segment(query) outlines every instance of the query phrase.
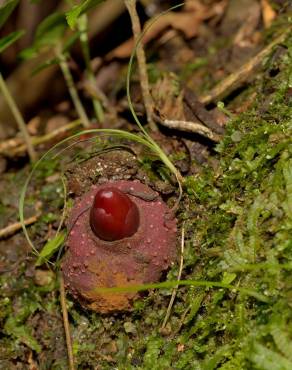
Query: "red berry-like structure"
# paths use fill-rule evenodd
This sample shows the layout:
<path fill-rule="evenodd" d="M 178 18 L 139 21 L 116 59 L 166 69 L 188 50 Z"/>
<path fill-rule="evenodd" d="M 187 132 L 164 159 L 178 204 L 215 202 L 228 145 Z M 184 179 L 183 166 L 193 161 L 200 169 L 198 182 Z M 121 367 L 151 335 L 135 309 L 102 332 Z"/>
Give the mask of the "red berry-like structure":
<path fill-rule="evenodd" d="M 76 201 L 69 216 L 68 227 L 70 231 L 67 241 L 67 251 L 62 264 L 65 286 L 82 305 L 90 309 L 103 313 L 131 309 L 133 301 L 138 297 L 138 293 L 132 292 L 101 292 L 98 288 L 121 287 L 133 286 L 159 281 L 162 272 L 167 269 L 176 258 L 176 247 L 177 243 L 176 220 L 171 214 L 170 210 L 157 193 L 147 186 L 138 181 L 115 181 L 93 187 Z"/>
<path fill-rule="evenodd" d="M 115 188 L 108 188 L 99 190 L 95 196 L 90 213 L 90 223 L 92 230 L 97 237 L 103 240 L 112 241 L 132 236 L 137 231 L 139 224 L 139 212 L 136 205 L 126 194 Z"/>

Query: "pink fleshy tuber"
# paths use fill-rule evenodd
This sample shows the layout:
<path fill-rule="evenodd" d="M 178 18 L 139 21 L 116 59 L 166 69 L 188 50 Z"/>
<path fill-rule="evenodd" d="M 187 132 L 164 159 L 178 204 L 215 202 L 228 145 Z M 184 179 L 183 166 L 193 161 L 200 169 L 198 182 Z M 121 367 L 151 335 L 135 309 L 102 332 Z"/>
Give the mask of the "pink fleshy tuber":
<path fill-rule="evenodd" d="M 131 309 L 133 300 L 137 297 L 138 293 L 103 293 L 96 291 L 96 288 L 121 287 L 146 283 L 157 282 L 161 276 L 162 271 L 166 270 L 176 257 L 176 219 L 170 216 L 170 210 L 155 191 L 138 181 L 116 181 L 94 187 L 76 201 L 69 217 L 69 227 L 70 231 L 67 242 L 67 250 L 62 266 L 65 284 L 68 290 L 85 306 L 98 312 L 105 313 L 114 311 Z M 96 205 L 109 212 L 111 221 L 105 220 L 95 214 L 94 210 Z M 111 202 L 103 203 L 101 195 L 107 193 Z M 130 217 L 129 228 L 126 220 L 122 218 Z M 110 236 L 111 230 L 117 234 Z"/>

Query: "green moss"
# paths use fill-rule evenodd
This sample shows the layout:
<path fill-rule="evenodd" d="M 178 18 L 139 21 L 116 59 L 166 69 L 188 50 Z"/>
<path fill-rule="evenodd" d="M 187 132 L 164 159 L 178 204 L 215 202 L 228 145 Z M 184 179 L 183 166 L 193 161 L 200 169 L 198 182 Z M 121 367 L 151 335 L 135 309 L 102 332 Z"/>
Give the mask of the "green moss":
<path fill-rule="evenodd" d="M 253 302 L 245 296 L 224 292 L 206 292 L 200 308 L 190 324 L 187 320 L 183 333 L 184 340 L 195 337 L 197 346 L 204 343 L 202 368 L 239 369 L 267 369 L 276 368 L 287 369 L 291 367 L 289 350 L 292 343 L 292 332 L 284 330 L 292 324 L 291 303 L 291 284 L 290 273 L 292 257 L 291 187 L 292 161 L 292 107 L 287 102 L 286 97 L 291 88 L 291 58 L 287 52 L 280 61 L 281 70 L 272 83 L 274 87 L 273 93 L 267 97 L 269 104 L 263 115 L 260 115 L 264 102 L 259 100 L 250 111 L 246 112 L 230 123 L 226 137 L 217 148 L 221 158 L 218 174 L 206 170 L 202 177 L 194 176 L 187 179 L 186 184 L 190 200 L 190 207 L 196 211 L 197 216 L 191 227 L 196 233 L 193 239 L 193 246 L 200 255 L 194 269 L 189 276 L 198 279 L 209 277 L 218 280 L 223 271 L 230 273 L 236 272 L 236 282 L 242 286 L 255 288 L 272 299 L 269 304 Z M 263 89 L 267 84 L 265 80 L 258 88 Z"/>

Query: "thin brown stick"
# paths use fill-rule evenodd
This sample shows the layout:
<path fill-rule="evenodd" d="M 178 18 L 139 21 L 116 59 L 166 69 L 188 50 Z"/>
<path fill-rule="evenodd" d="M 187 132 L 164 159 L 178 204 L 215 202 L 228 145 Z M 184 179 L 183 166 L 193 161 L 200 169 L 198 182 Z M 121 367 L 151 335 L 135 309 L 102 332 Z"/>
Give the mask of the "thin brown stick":
<path fill-rule="evenodd" d="M 157 128 L 153 120 L 153 101 L 150 92 L 149 87 L 149 83 L 147 71 L 146 59 L 143 44 L 139 41 L 141 33 L 141 26 L 139 18 L 137 13 L 136 6 L 136 0 L 125 0 L 125 4 L 128 10 L 131 19 L 133 32 L 136 48 L 136 52 L 139 70 L 141 88 L 148 122 L 150 127 L 152 131 L 157 131 Z"/>
<path fill-rule="evenodd" d="M 14 99 L 9 90 L 3 77 L 1 73 L 0 74 L 0 90 L 1 90 L 8 105 L 14 117 L 20 131 L 26 144 L 31 161 L 36 161 L 37 159 L 37 155 L 33 147 L 31 140 L 31 138 L 27 130 L 26 124 L 22 115 Z"/>
<path fill-rule="evenodd" d="M 24 152 L 27 150 L 27 146 L 21 138 L 16 137 L 16 138 L 11 139 L 1 142 L 0 143 L 0 153 L 4 154 L 10 157 Z M 65 133 L 81 125 L 81 121 L 78 119 L 51 132 L 42 136 L 38 136 L 32 137 L 32 142 L 33 146 L 37 146 L 53 139 L 57 136 L 61 134 Z"/>
<path fill-rule="evenodd" d="M 69 324 L 67 307 L 66 302 L 66 296 L 63 277 L 61 271 L 59 275 L 60 287 L 60 299 L 63 318 L 64 329 L 65 333 L 67 349 L 69 364 L 69 369 L 71 370 L 75 370 L 74 359 L 73 352 L 72 343 Z"/>
<path fill-rule="evenodd" d="M 15 137 L 15 138 L 10 139 L 0 142 L 0 154 L 2 153 L 7 154 L 5 153 L 9 154 L 11 149 L 15 148 L 21 145 L 24 145 L 26 149 L 28 147 L 24 144 L 24 140 L 23 139 L 19 137 Z"/>
<path fill-rule="evenodd" d="M 22 229 L 22 224 L 19 222 L 17 222 L 7 226 L 0 230 L 0 239 L 3 239 L 8 237 L 14 234 Z M 26 226 L 27 226 L 32 224 L 36 222 L 39 217 L 39 214 L 32 216 L 23 221 Z"/>
<path fill-rule="evenodd" d="M 274 47 L 278 44 L 282 43 L 291 31 L 291 27 L 287 27 L 289 28 L 279 36 L 261 51 L 236 71 L 228 76 L 217 85 L 208 93 L 204 95 L 199 98 L 200 102 L 204 104 L 208 104 L 212 102 L 217 102 L 228 95 L 235 90 L 244 84 L 260 65 L 265 58 L 269 55 Z"/>
<path fill-rule="evenodd" d="M 95 78 L 91 64 L 90 53 L 88 35 L 88 18 L 86 14 L 82 14 L 82 16 L 78 18 L 77 23 L 78 30 L 80 31 L 80 39 L 81 47 L 85 64 L 87 77 L 92 84 L 95 84 Z M 99 122 L 104 122 L 104 113 L 102 105 L 100 100 L 94 95 L 92 101 L 96 117 Z M 97 85 L 96 88 L 97 90 Z"/>
<path fill-rule="evenodd" d="M 185 120 L 187 121 L 198 122 L 209 128 L 213 132 L 219 135 L 223 135 L 225 131 L 224 126 L 228 121 L 228 117 L 221 111 L 217 109 L 207 110 L 204 104 L 200 102 L 197 95 L 194 91 L 187 87 L 185 87 L 183 96 L 184 106 Z"/>
<path fill-rule="evenodd" d="M 177 281 L 180 281 L 181 279 L 182 272 L 183 268 L 184 254 L 184 245 L 185 233 L 184 224 L 182 225 L 181 240 L 181 248 L 180 263 Z M 170 316 L 171 310 L 177 293 L 178 287 L 177 285 L 173 290 L 171 297 L 163 323 L 161 327 L 161 329 L 164 329 L 168 320 Z"/>
<path fill-rule="evenodd" d="M 187 121 L 177 120 L 163 120 L 159 121 L 162 125 L 171 129 L 174 129 L 186 132 L 189 132 L 198 134 L 208 138 L 215 142 L 219 142 L 221 139 L 221 137 L 212 131 L 207 127 L 200 123 Z"/>
<path fill-rule="evenodd" d="M 73 104 L 80 119 L 83 125 L 88 128 L 91 124 L 81 101 L 74 83 L 73 77 L 69 68 L 68 63 L 66 57 L 66 55 L 59 50 L 57 50 L 58 48 L 57 47 L 56 52 L 56 53 L 59 59 L 59 65 L 63 74 L 65 81 L 71 97 Z"/>
<path fill-rule="evenodd" d="M 117 112 L 114 107 L 110 104 L 108 99 L 104 93 L 98 88 L 97 88 L 96 84 L 93 84 L 92 81 L 88 80 L 84 82 L 83 87 L 87 94 L 94 99 L 98 99 L 102 104 L 105 109 L 115 117 L 117 117 Z"/>

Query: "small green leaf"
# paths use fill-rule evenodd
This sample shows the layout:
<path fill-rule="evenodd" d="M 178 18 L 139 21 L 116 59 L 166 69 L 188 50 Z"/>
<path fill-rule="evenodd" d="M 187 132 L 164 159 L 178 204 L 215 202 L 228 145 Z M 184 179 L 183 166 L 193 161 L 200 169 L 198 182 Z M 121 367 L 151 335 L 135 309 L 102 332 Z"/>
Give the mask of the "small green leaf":
<path fill-rule="evenodd" d="M 38 54 L 38 48 L 34 47 L 30 47 L 23 50 L 19 53 L 19 57 L 24 60 L 30 59 L 36 57 Z M 32 75 L 36 75 L 37 74 L 43 70 L 53 65 L 55 65 L 59 63 L 59 59 L 58 58 L 54 58 L 52 59 L 44 62 L 39 65 L 32 71 Z M 74 44 L 78 39 L 80 35 L 79 31 L 74 33 L 74 34 L 69 37 L 68 38 L 64 43 L 62 51 L 64 53 L 68 52 Z"/>
<path fill-rule="evenodd" d="M 37 56 L 38 54 L 38 52 L 36 48 L 32 46 L 24 49 L 18 54 L 18 57 L 23 60 L 26 60 L 31 59 Z"/>
<path fill-rule="evenodd" d="M 40 253 L 35 265 L 38 266 L 42 265 L 42 264 L 50 258 L 59 248 L 63 243 L 67 234 L 63 231 L 62 231 L 51 240 L 47 242 Z"/>
<path fill-rule="evenodd" d="M 234 281 L 233 280 L 238 276 L 234 273 L 224 272 L 223 274 L 222 283 L 227 284 L 232 284 L 230 283 Z"/>
<path fill-rule="evenodd" d="M 283 207 L 288 217 L 292 220 L 292 159 L 290 159 L 284 164 L 283 169 L 283 173 L 286 184 L 286 200 Z"/>
<path fill-rule="evenodd" d="M 69 25 L 73 30 L 79 17 L 81 15 L 99 4 L 105 0 L 84 0 L 78 5 L 74 6 L 71 10 L 66 13 L 66 17 L 68 25 Z"/>
<path fill-rule="evenodd" d="M 36 30 L 34 41 L 32 46 L 21 51 L 20 56 L 23 59 L 30 59 L 36 57 L 42 48 L 46 46 L 51 46 L 56 44 L 64 35 L 67 26 L 64 13 L 55 12 L 50 15 L 42 21 L 39 25 Z"/>
<path fill-rule="evenodd" d="M 291 361 L 292 361 L 292 340 L 291 340 L 288 332 L 280 327 L 279 328 L 279 324 L 274 324 L 276 325 L 273 325 L 271 330 L 271 334 L 273 337 L 275 343 L 279 351 L 283 354 Z"/>
<path fill-rule="evenodd" d="M 27 326 L 23 325 L 19 326 L 16 326 L 12 329 L 14 330 L 10 332 L 10 335 L 12 335 L 18 339 L 21 342 L 25 344 L 30 348 L 38 353 L 42 352 L 41 351 L 41 347 L 40 345 L 34 337 L 32 336 L 31 331 Z"/>
<path fill-rule="evenodd" d="M 34 68 L 32 72 L 32 76 L 36 75 L 37 74 L 43 70 L 50 67 L 50 66 L 58 64 L 59 62 L 58 58 L 54 58 L 54 59 L 49 60 L 42 63 L 35 68 Z"/>
<path fill-rule="evenodd" d="M 6 36 L 0 39 L 0 53 L 2 52 L 16 41 L 24 35 L 25 31 L 24 30 L 21 30 L 13 32 Z"/>
<path fill-rule="evenodd" d="M 278 353 L 271 350 L 264 346 L 259 343 L 254 343 L 250 357 L 251 361 L 256 365 L 256 368 L 264 370 L 292 370 L 292 362 L 283 356 Z"/>
<path fill-rule="evenodd" d="M 6 0 L 2 6 L 1 4 L 0 11 L 0 27 L 2 27 L 19 2 L 19 0 Z"/>
<path fill-rule="evenodd" d="M 63 34 L 65 30 L 66 26 L 65 18 L 64 14 L 59 12 L 56 12 L 51 14 L 41 22 L 37 28 L 36 33 L 35 41 L 44 44 L 49 44 L 53 43 L 60 38 Z"/>
<path fill-rule="evenodd" d="M 11 313 L 7 319 L 4 325 L 4 329 L 5 333 L 13 337 L 22 343 L 26 344 L 30 348 L 38 353 L 41 351 L 41 347 L 37 340 L 33 337 L 31 328 L 26 320 L 39 309 L 41 308 L 40 304 L 35 300 L 30 299 L 27 297 L 21 299 L 21 303 L 16 312 Z"/>

